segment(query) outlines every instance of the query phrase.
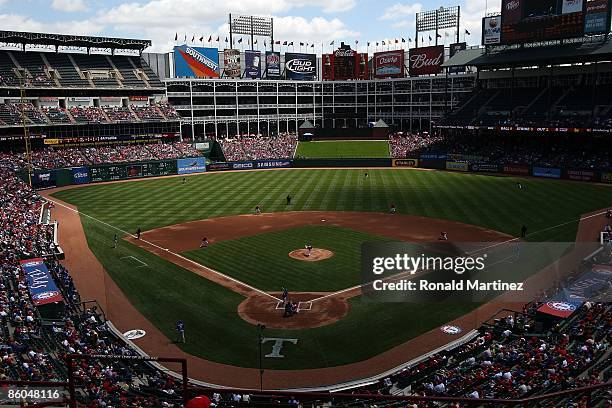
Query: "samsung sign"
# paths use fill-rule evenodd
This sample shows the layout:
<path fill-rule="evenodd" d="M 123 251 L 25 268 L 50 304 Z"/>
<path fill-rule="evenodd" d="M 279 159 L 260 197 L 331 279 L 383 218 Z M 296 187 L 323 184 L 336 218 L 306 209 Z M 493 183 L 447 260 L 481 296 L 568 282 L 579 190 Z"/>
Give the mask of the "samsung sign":
<path fill-rule="evenodd" d="M 286 53 L 285 58 L 286 61 L 285 66 L 286 75 L 287 79 L 300 80 L 315 80 L 317 72 L 316 63 L 316 54 Z"/>
<path fill-rule="evenodd" d="M 268 161 L 260 161 L 256 162 L 256 167 L 259 168 L 286 168 L 291 167 L 292 163 L 293 162 L 288 160 L 284 161 L 277 161 L 270 160 Z"/>

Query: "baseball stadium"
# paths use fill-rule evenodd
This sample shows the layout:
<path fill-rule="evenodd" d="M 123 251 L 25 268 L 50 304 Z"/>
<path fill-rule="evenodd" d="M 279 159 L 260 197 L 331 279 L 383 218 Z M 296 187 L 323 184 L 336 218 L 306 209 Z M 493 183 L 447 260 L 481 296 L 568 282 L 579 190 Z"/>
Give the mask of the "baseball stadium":
<path fill-rule="evenodd" d="M 612 407 L 612 49 L 610 0 L 498 0 L 477 17 L 481 37 L 473 39 L 459 5 L 434 4 L 431 11 L 411 10 L 412 32 L 399 29 L 392 40 L 309 40 L 276 36 L 278 16 L 231 14 L 218 33 L 201 35 L 173 31 L 169 49 L 146 39 L 37 32 L 25 24 L 0 31 L 0 328 L 0 405 L 38 407 L 511 407 Z"/>

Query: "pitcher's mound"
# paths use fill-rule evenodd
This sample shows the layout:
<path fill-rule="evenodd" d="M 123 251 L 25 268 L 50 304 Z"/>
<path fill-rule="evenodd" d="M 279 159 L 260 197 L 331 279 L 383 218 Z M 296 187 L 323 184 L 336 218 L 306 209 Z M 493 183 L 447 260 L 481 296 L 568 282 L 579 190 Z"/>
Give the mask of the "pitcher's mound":
<path fill-rule="evenodd" d="M 329 250 L 317 248 L 313 248 L 308 256 L 308 250 L 302 249 L 295 250 L 289 253 L 289 256 L 292 258 L 303 261 L 314 262 L 324 260 L 330 258 L 334 256 L 333 252 Z"/>

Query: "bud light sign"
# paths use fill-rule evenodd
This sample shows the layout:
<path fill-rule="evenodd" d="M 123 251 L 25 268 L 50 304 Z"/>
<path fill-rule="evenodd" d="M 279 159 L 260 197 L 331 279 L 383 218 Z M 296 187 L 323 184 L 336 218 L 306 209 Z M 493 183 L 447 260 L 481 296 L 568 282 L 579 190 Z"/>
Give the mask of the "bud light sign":
<path fill-rule="evenodd" d="M 75 167 L 77 168 L 72 168 L 72 172 L 73 184 L 86 184 L 90 182 L 89 171 L 87 167 Z"/>
<path fill-rule="evenodd" d="M 443 44 L 438 46 L 435 46 L 409 49 L 409 72 L 411 76 L 439 74 L 441 70 L 441 66 L 444 61 L 444 48 Z"/>
<path fill-rule="evenodd" d="M 315 80 L 317 75 L 316 60 L 316 54 L 289 53 L 285 53 L 285 64 L 286 78 L 294 80 Z"/>

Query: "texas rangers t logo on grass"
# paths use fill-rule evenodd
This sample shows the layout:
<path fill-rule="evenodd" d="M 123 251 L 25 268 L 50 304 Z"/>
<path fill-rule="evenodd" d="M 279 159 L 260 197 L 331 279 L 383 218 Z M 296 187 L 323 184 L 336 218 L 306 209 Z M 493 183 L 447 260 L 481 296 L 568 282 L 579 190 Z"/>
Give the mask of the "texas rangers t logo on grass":
<path fill-rule="evenodd" d="M 284 355 L 280 354 L 286 342 L 291 343 L 295 345 L 298 343 L 298 339 L 294 339 L 272 338 L 264 338 L 261 340 L 263 344 L 270 342 L 274 342 L 271 353 L 265 355 L 266 358 L 284 358 Z"/>

